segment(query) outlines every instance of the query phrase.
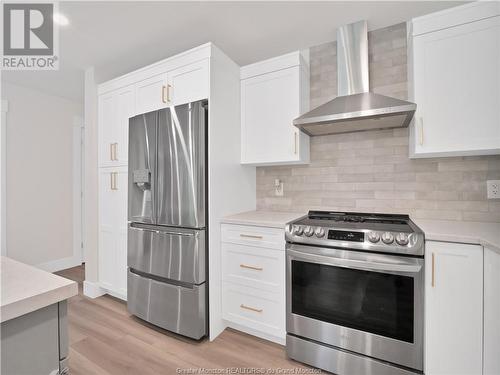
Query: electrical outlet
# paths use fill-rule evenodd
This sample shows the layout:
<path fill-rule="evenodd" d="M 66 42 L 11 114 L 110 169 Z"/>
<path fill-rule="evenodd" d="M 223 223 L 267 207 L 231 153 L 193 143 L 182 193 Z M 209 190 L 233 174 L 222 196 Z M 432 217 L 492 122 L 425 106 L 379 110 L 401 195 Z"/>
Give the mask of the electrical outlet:
<path fill-rule="evenodd" d="M 284 195 L 284 191 L 283 183 L 281 180 L 277 179 L 276 178 L 274 183 L 275 191 L 275 196 L 282 196 Z"/>
<path fill-rule="evenodd" d="M 500 180 L 488 180 L 487 183 L 487 198 L 490 199 L 500 199 Z"/>

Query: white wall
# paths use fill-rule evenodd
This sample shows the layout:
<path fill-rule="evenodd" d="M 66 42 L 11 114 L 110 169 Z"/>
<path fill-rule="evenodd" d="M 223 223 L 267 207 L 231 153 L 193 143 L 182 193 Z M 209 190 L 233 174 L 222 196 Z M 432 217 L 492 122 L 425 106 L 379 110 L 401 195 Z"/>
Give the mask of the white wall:
<path fill-rule="evenodd" d="M 1 100 L 1 111 L 0 134 L 0 176 L 1 180 L 0 187 L 0 244 L 1 249 L 0 252 L 2 256 L 6 255 L 6 194 L 5 195 L 6 189 L 5 183 L 6 173 L 6 120 L 8 109 L 8 102 L 5 100 Z"/>
<path fill-rule="evenodd" d="M 6 180 L 7 210 L 6 218 L 7 256 L 28 264 L 32 264 L 51 271 L 75 265 L 73 233 L 73 128 L 76 115 L 82 117 L 82 104 L 25 87 L 3 82 L 2 87 L 2 99 L 8 100 L 7 125 Z"/>

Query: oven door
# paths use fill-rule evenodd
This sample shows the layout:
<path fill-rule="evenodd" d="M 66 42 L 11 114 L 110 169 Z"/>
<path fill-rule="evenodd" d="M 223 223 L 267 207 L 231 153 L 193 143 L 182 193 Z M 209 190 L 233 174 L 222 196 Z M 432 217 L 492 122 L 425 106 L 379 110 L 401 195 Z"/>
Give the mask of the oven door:
<path fill-rule="evenodd" d="M 291 334 L 414 369 L 423 370 L 424 258 L 394 256 L 298 245 L 287 243 L 287 332 Z"/>

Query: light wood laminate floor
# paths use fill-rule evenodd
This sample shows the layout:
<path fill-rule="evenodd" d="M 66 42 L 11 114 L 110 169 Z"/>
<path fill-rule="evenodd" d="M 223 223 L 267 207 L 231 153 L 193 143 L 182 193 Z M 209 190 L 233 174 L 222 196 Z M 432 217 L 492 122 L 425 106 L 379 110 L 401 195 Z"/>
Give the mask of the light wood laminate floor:
<path fill-rule="evenodd" d="M 106 295 L 92 300 L 82 295 L 82 285 L 84 278 L 84 266 L 69 269 L 56 273 L 62 276 L 77 281 L 79 285 L 79 294 L 69 300 L 68 310 L 70 353 L 70 375 L 91 375 L 95 374 L 110 375 L 138 374 L 143 375 L 173 374 L 180 373 L 177 369 L 204 368 L 208 369 L 237 367 L 248 368 L 303 369 L 296 373 L 301 373 L 307 366 L 288 359 L 282 346 L 236 331 L 227 329 L 212 342 L 205 340 L 198 342 L 162 330 L 137 319 L 128 313 L 124 302 Z"/>

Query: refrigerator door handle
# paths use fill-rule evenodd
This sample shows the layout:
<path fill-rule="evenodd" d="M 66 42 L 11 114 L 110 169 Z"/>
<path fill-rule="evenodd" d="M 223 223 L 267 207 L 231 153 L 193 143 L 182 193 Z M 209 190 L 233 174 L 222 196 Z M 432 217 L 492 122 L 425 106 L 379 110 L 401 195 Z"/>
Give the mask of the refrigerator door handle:
<path fill-rule="evenodd" d="M 194 233 L 185 232 L 169 231 L 165 230 L 147 229 L 139 227 L 133 226 L 134 229 L 142 231 L 155 233 L 158 234 L 167 234 L 172 235 L 187 236 L 191 237 L 197 235 Z"/>

